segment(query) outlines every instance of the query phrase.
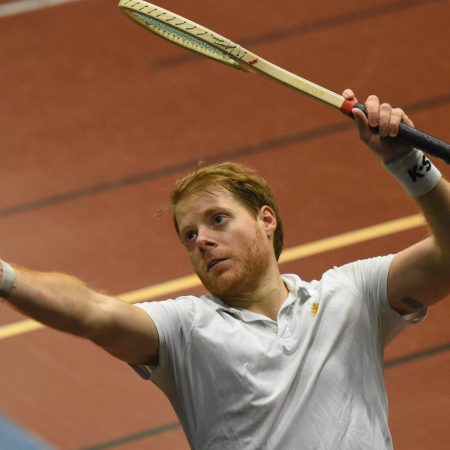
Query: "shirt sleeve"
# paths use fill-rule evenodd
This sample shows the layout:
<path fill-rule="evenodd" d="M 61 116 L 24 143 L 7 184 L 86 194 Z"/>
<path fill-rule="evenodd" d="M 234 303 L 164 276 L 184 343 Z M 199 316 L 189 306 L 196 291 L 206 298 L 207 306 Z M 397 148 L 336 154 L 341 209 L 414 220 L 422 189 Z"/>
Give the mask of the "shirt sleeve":
<path fill-rule="evenodd" d="M 354 262 L 343 267 L 349 272 L 363 294 L 364 299 L 367 301 L 372 314 L 377 314 L 379 318 L 380 336 L 384 347 L 410 324 L 420 322 L 426 315 L 427 311 L 403 316 L 389 306 L 387 291 L 387 283 L 389 270 L 395 255 L 391 255 L 361 260 Z"/>
<path fill-rule="evenodd" d="M 140 303 L 135 305 L 147 313 L 154 323 L 158 332 L 159 342 L 159 356 L 157 366 L 139 365 L 131 365 L 142 378 L 151 380 L 169 396 L 173 393 L 176 371 L 180 370 L 185 352 L 186 347 L 189 341 L 190 332 L 195 315 L 195 304 L 194 297 L 181 297 L 174 300 L 170 300 Z"/>

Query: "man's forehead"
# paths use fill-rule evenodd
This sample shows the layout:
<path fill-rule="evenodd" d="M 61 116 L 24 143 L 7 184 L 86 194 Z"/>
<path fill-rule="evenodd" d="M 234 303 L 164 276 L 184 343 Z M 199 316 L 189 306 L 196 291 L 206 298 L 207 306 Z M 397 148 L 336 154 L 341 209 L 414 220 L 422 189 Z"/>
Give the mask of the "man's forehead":
<path fill-rule="evenodd" d="M 203 209 L 215 205 L 229 203 L 235 203 L 236 201 L 231 193 L 224 188 L 216 187 L 206 190 L 202 190 L 187 194 L 181 199 L 175 207 L 175 211 L 176 215 L 180 214 L 184 214 L 194 208 L 197 209 Z"/>

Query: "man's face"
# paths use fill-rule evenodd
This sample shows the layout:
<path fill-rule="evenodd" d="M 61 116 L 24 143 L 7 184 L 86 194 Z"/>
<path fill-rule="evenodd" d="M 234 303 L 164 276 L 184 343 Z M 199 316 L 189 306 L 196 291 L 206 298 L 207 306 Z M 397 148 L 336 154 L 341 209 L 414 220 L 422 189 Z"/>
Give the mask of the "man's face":
<path fill-rule="evenodd" d="M 270 264 L 276 263 L 271 237 L 276 227 L 276 221 L 273 211 L 265 205 L 256 216 L 225 189 L 216 188 L 208 192 L 200 192 L 183 198 L 176 206 L 175 213 L 181 240 L 187 251 L 192 264 L 203 284 L 210 292 L 226 301 L 249 295 L 256 290 L 261 279 L 265 274 Z"/>

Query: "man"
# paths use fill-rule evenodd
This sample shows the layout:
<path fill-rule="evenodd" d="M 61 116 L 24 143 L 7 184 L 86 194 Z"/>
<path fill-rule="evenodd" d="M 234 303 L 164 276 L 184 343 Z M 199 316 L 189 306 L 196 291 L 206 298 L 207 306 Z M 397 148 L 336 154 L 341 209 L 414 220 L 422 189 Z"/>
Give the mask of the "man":
<path fill-rule="evenodd" d="M 187 296 L 174 300 L 146 303 L 135 307 L 91 290 L 78 280 L 63 274 L 33 272 L 1 263 L 0 293 L 14 308 L 54 328 L 88 338 L 116 357 L 132 365 L 143 377 L 152 379 L 165 393 L 173 404 L 192 447 L 196 449 L 343 449 L 391 449 L 392 445 L 387 423 L 386 397 L 383 380 L 383 345 L 409 323 L 422 320 L 429 306 L 448 294 L 450 287 L 450 186 L 422 153 L 390 138 L 397 134 L 400 122 L 412 123 L 402 110 L 379 103 L 378 97 L 370 96 L 365 102 L 368 118 L 359 110 L 353 110 L 361 138 L 416 200 L 433 232 L 431 237 L 397 254 L 353 263 L 326 272 L 320 281 L 306 282 L 295 275 L 280 275 L 277 260 L 282 249 L 283 232 L 276 203 L 265 181 L 239 165 L 227 164 L 200 169 L 177 184 L 172 199 L 175 226 L 195 270 L 210 294 L 198 298 Z M 345 90 L 344 97 L 353 101 L 353 91 Z"/>

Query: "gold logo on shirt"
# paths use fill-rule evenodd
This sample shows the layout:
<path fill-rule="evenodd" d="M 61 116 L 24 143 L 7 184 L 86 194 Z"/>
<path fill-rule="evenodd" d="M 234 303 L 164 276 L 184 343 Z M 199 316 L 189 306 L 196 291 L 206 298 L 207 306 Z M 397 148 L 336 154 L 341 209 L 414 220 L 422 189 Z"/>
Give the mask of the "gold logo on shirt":
<path fill-rule="evenodd" d="M 311 313 L 314 317 L 317 313 L 319 308 L 319 304 L 317 303 L 313 303 L 311 307 Z"/>

